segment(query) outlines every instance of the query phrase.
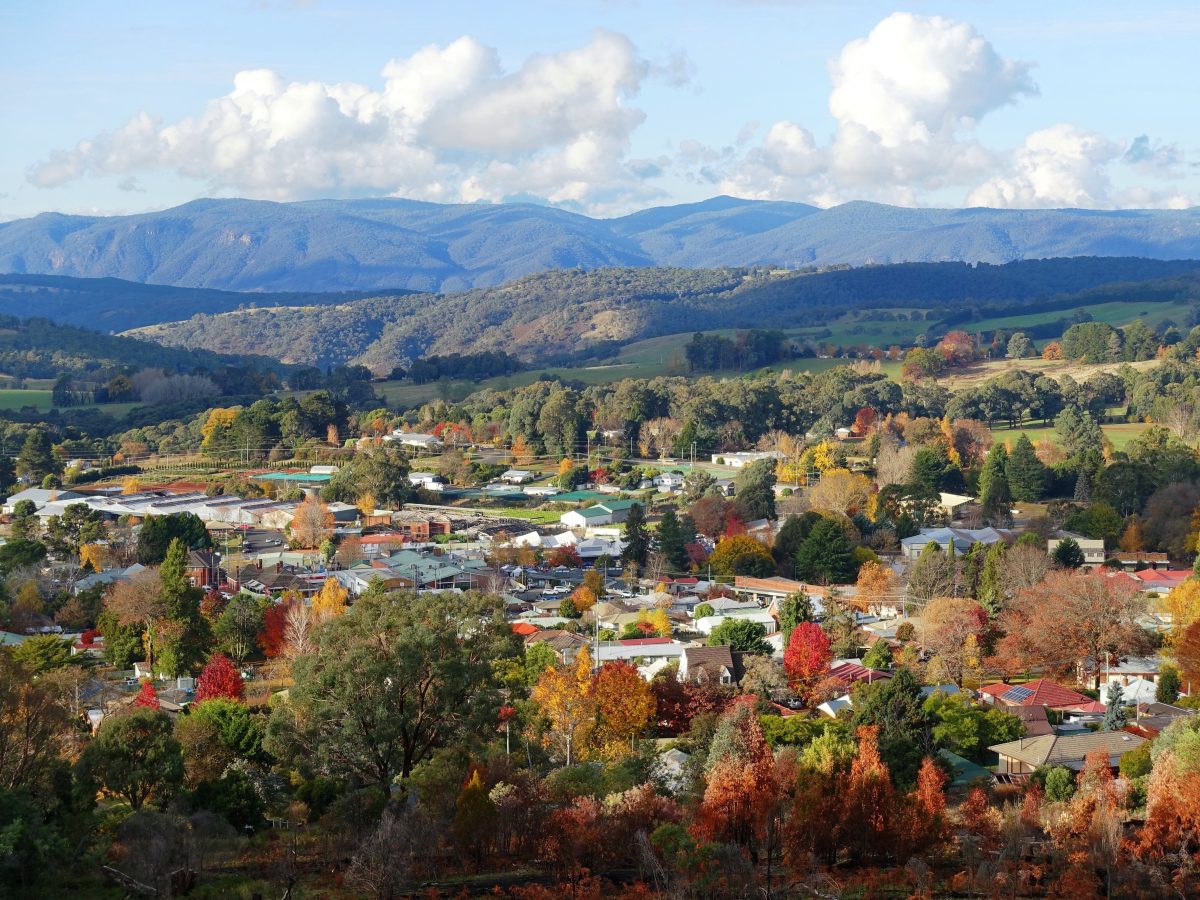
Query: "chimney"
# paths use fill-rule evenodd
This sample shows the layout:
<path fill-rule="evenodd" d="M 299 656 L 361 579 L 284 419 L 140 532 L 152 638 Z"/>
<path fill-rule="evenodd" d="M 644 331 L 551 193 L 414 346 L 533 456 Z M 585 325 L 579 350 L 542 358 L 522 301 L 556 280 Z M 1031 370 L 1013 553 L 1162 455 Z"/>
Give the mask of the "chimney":
<path fill-rule="evenodd" d="M 281 573 L 283 569 L 283 565 L 282 561 L 276 562 L 275 569 L 276 573 Z"/>
<path fill-rule="evenodd" d="M 256 565 L 259 570 L 260 570 L 264 567 L 263 566 L 261 558 L 256 561 Z"/>

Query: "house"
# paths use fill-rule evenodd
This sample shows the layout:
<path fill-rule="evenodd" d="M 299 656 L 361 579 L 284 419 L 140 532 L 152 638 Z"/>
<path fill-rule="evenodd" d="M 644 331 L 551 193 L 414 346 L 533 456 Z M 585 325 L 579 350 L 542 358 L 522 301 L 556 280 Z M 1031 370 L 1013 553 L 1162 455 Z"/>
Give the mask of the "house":
<path fill-rule="evenodd" d="M 1116 769 L 1122 756 L 1145 743 L 1147 738 L 1124 731 L 1096 732 L 1082 732 L 1062 735 L 1050 734 L 994 745 L 988 748 L 999 755 L 998 771 L 1003 774 L 1016 775 L 1028 775 L 1041 766 L 1062 766 L 1077 771 L 1082 770 L 1089 753 L 1102 752 L 1108 756 L 1110 766 Z"/>
<path fill-rule="evenodd" d="M 744 468 L 760 460 L 767 459 L 772 459 L 776 460 L 784 458 L 782 453 L 778 451 L 744 451 L 712 454 L 711 460 L 712 464 L 723 465 L 736 469 Z"/>
<path fill-rule="evenodd" d="M 686 786 L 688 775 L 687 767 L 690 759 L 689 754 L 677 748 L 672 748 L 660 754 L 653 764 L 651 770 L 656 779 L 671 791 L 676 792 L 682 791 Z"/>
<path fill-rule="evenodd" d="M 695 620 L 695 629 L 702 634 L 707 635 L 728 620 L 742 620 L 754 622 L 763 625 L 767 634 L 772 634 L 777 630 L 778 624 L 775 619 L 770 613 L 756 608 L 751 609 L 731 611 L 724 614 L 707 616 Z"/>
<path fill-rule="evenodd" d="M 686 647 L 680 658 L 678 679 L 683 682 L 699 684 L 705 683 L 732 684 L 739 684 L 744 674 L 742 659 L 742 653 L 733 651 L 728 645 L 716 647 Z"/>
<path fill-rule="evenodd" d="M 0 509 L 5 515 L 12 515 L 17 504 L 23 501 L 29 501 L 33 503 L 36 509 L 40 510 L 49 503 L 71 500 L 86 500 L 85 495 L 79 493 L 58 489 L 28 488 L 8 497 Z"/>
<path fill-rule="evenodd" d="M 637 638 L 614 641 L 600 641 L 597 648 L 597 661 L 601 663 L 614 660 L 629 662 L 639 659 L 661 659 L 672 661 L 680 659 L 684 651 L 684 644 L 669 638 Z"/>
<path fill-rule="evenodd" d="M 1010 542 L 1012 538 L 1012 531 L 988 527 L 976 529 L 942 527 L 940 528 L 921 528 L 919 533 L 901 540 L 902 553 L 905 558 L 916 559 L 930 542 L 935 544 L 947 553 L 952 543 L 957 554 L 967 553 L 974 544 L 979 543 L 990 546 L 1000 541 Z"/>
<path fill-rule="evenodd" d="M 576 530 L 583 530 L 593 527 L 625 522 L 632 507 L 639 504 L 634 500 L 608 500 L 581 510 L 574 510 L 563 514 L 560 518 L 560 522 L 566 527 Z"/>
<path fill-rule="evenodd" d="M 1167 553 L 1139 551 L 1134 552 L 1124 551 L 1115 551 L 1108 554 L 1108 561 L 1117 561 L 1125 571 L 1134 571 L 1148 568 L 1152 569 L 1165 568 L 1169 567 L 1169 558 Z"/>
<path fill-rule="evenodd" d="M 1132 576 L 1140 582 L 1142 591 L 1146 593 L 1168 593 L 1174 588 L 1193 576 L 1193 570 L 1167 570 L 1147 568 L 1135 571 Z"/>
<path fill-rule="evenodd" d="M 662 492 L 671 493 L 682 490 L 684 483 L 684 477 L 681 473 L 675 472 L 666 472 L 654 477 L 652 484 Z"/>
<path fill-rule="evenodd" d="M 408 480 L 412 486 L 429 491 L 439 493 L 443 490 L 446 484 L 445 479 L 435 473 L 423 472 L 413 472 L 408 475 Z"/>
<path fill-rule="evenodd" d="M 533 481 L 535 476 L 532 471 L 516 469 L 509 469 L 502 473 L 498 479 L 502 482 L 508 484 L 521 485 Z"/>
<path fill-rule="evenodd" d="M 977 785 L 983 785 L 990 784 L 994 778 L 993 773 L 981 766 L 951 752 L 943 748 L 937 751 L 938 757 L 945 762 L 951 771 L 950 790 L 965 791 Z"/>
<path fill-rule="evenodd" d="M 1197 711 L 1169 704 L 1157 702 L 1138 704 L 1135 721 L 1128 724 L 1127 729 L 1148 738 L 1155 738 L 1169 725 L 1178 719 L 1197 715 Z"/>
<path fill-rule="evenodd" d="M 442 449 L 443 441 L 437 436 L 430 434 L 411 432 L 406 432 L 398 429 L 383 437 L 384 442 L 398 442 L 401 446 L 421 451 L 436 451 Z"/>
<path fill-rule="evenodd" d="M 339 467 L 334 465 L 312 465 L 309 470 L 309 474 L 320 475 L 335 475 L 339 471 Z"/>
<path fill-rule="evenodd" d="M 223 575 L 220 565 L 220 556 L 212 551 L 202 550 L 191 550 L 188 555 L 186 565 L 185 574 L 192 586 L 200 588 L 215 587 L 221 584 L 223 580 Z"/>
<path fill-rule="evenodd" d="M 1083 554 L 1085 566 L 1101 566 L 1107 558 L 1103 539 L 1091 539 L 1075 533 L 1063 531 L 1059 531 L 1047 541 L 1047 554 L 1053 556 L 1058 547 L 1064 540 L 1071 539 L 1078 545 Z"/>
<path fill-rule="evenodd" d="M 1012 707 L 1006 708 L 1006 712 L 1017 717 L 1025 726 L 1026 730 L 1025 737 L 1032 738 L 1055 733 L 1053 728 L 1048 719 L 1046 707 L 1040 706 Z"/>
<path fill-rule="evenodd" d="M 138 572 L 146 568 L 138 562 L 128 567 L 107 569 L 101 572 L 88 575 L 77 580 L 72 586 L 72 593 L 76 594 L 100 585 L 108 585 L 120 582 L 126 581 Z"/>
<path fill-rule="evenodd" d="M 524 639 L 525 646 L 529 647 L 542 642 L 551 648 L 564 664 L 569 664 L 574 661 L 578 653 L 589 645 L 589 641 L 586 637 L 573 633 L 555 629 L 546 629 L 530 635 Z"/>
<path fill-rule="evenodd" d="M 984 702 L 1003 707 L 1016 707 L 1041 706 L 1056 710 L 1072 710 L 1086 705 L 1092 702 L 1092 698 L 1073 690 L 1044 679 L 1039 679 L 1023 685 L 1011 685 L 1000 683 L 980 687 L 980 699 Z"/>
<path fill-rule="evenodd" d="M 965 508 L 974 502 L 974 497 L 944 492 L 940 492 L 936 510 L 952 520 L 958 517 L 964 512 Z"/>
<path fill-rule="evenodd" d="M 735 576 L 733 591 L 737 596 L 759 603 L 780 602 L 792 594 L 806 592 L 806 585 L 802 582 L 777 576 L 758 578 L 746 576 Z"/>
<path fill-rule="evenodd" d="M 864 682 L 869 684 L 882 680 L 887 680 L 891 678 L 890 674 L 865 667 L 858 663 L 848 660 L 836 661 L 827 673 L 826 677 L 836 679 L 844 684 L 847 690 L 855 683 Z"/>
<path fill-rule="evenodd" d="M 1127 687 L 1136 680 L 1148 681 L 1153 687 L 1157 682 L 1163 662 L 1162 658 L 1156 655 L 1148 657 L 1133 656 L 1124 658 L 1111 658 L 1104 661 L 1100 667 L 1100 689 L 1103 697 L 1109 683 L 1115 682 Z M 1081 673 L 1084 669 L 1094 671 L 1089 658 L 1081 668 Z"/>

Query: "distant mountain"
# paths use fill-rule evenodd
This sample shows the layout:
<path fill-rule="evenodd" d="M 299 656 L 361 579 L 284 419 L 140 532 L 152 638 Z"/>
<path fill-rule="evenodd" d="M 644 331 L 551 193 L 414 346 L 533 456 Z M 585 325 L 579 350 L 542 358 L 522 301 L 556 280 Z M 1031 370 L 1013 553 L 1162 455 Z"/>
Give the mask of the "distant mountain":
<path fill-rule="evenodd" d="M 1080 256 L 1135 256 L 1156 259 L 1200 258 L 1200 209 L 1111 211 L 1066 210 L 912 209 L 857 202 L 825 210 L 799 203 L 756 201 L 719 197 L 699 203 L 649 209 L 617 219 L 596 219 L 534 204 L 444 205 L 396 199 L 280 203 L 244 200 L 202 200 L 164 211 L 133 216 L 95 217 L 48 214 L 0 224 L 0 272 L 87 277 L 113 277 L 135 282 L 234 291 L 456 291 L 486 287 L 545 270 L 664 266 L 695 267 L 768 265 L 789 268 L 846 264 L 959 261 L 1000 263 L 1023 259 Z"/>

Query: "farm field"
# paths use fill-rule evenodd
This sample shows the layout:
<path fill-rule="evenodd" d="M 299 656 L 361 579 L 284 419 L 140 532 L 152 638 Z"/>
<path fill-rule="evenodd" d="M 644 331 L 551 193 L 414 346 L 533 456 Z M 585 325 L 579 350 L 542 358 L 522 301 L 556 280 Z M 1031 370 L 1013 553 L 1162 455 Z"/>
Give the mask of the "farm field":
<path fill-rule="evenodd" d="M 0 410 L 18 410 L 27 406 L 35 407 L 40 410 L 49 410 L 52 406 L 52 394 L 51 390 L 31 389 L 20 389 L 2 388 L 0 392 Z"/>

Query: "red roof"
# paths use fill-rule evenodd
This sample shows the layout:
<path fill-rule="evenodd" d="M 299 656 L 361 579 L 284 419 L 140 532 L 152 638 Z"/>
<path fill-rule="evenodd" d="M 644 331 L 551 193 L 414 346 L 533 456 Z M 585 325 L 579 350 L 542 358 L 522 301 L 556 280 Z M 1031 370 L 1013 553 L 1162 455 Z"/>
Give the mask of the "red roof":
<path fill-rule="evenodd" d="M 512 624 L 512 632 L 518 635 L 527 636 L 538 632 L 540 629 L 530 623 L 524 622 L 517 622 Z"/>
<path fill-rule="evenodd" d="M 1105 712 L 1107 708 L 1105 704 L 1099 701 L 1092 701 L 1069 709 L 1074 712 L 1085 713 L 1097 713 L 1101 714 Z"/>
<path fill-rule="evenodd" d="M 848 685 L 858 682 L 872 682 L 891 678 L 888 673 L 870 669 L 859 664 L 850 662 L 846 662 L 831 668 L 827 676 L 839 679 Z"/>
<path fill-rule="evenodd" d="M 995 684 L 980 688 L 981 692 L 991 695 L 1006 705 L 1015 706 L 1043 706 L 1053 709 L 1073 709 L 1091 703 L 1091 698 L 1076 691 L 1044 679 L 1040 679 L 1021 685 Z"/>
<path fill-rule="evenodd" d="M 647 638 L 623 639 L 618 642 L 622 645 L 629 646 L 657 645 L 674 643 L 671 638 L 659 637 Z"/>

